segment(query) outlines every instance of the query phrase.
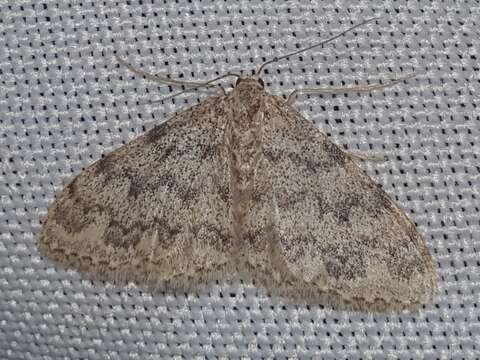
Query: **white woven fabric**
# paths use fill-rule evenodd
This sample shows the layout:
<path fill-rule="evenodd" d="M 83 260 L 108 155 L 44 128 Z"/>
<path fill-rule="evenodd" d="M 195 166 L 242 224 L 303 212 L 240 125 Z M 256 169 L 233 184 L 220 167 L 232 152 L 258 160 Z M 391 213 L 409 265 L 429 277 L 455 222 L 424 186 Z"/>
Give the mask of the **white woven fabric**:
<path fill-rule="evenodd" d="M 480 149 L 479 2 L 470 0 L 457 4 L 453 1 L 382 2 L 300 1 L 131 1 L 0 1 L 0 359 L 7 359 L 204 358 L 322 358 L 326 359 L 411 358 L 477 358 L 480 351 L 480 202 Z M 151 293 L 133 285 L 121 286 L 86 280 L 78 272 L 61 270 L 39 255 L 36 244 L 40 221 L 56 193 L 73 176 L 104 153 L 124 144 L 168 117 L 209 95 L 203 92 L 176 97 L 165 104 L 143 104 L 178 91 L 134 76 L 114 61 L 115 52 L 139 68 L 186 79 L 208 79 L 230 71 L 248 73 L 266 59 L 310 44 L 372 16 L 384 17 L 341 38 L 330 45 L 269 66 L 263 77 L 271 94 L 285 94 L 303 86 L 372 83 L 415 72 L 416 78 L 396 87 L 367 94 L 300 97 L 296 107 L 337 142 L 354 151 L 374 152 L 388 156 L 387 162 L 361 164 L 403 207 L 424 235 L 438 266 L 440 285 L 435 302 L 413 314 L 375 315 L 340 311 L 283 303 L 248 283 L 214 284 L 195 294 Z"/>

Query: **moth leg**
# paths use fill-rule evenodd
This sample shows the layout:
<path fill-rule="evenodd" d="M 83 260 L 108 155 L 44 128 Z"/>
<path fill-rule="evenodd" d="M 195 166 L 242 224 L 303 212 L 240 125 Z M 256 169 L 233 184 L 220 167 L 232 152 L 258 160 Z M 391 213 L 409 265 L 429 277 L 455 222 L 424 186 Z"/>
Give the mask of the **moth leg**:
<path fill-rule="evenodd" d="M 354 160 L 359 160 L 377 162 L 383 162 L 386 160 L 384 156 L 379 154 L 367 154 L 343 150 L 347 155 L 348 156 Z"/>
<path fill-rule="evenodd" d="M 344 149 L 343 147 L 338 145 L 334 143 L 339 149 L 341 151 L 351 159 L 355 161 L 356 160 L 366 161 L 377 162 L 382 162 L 386 161 L 386 157 L 384 155 L 377 153 L 372 153 L 368 152 L 366 153 L 348 150 Z"/>
<path fill-rule="evenodd" d="M 218 88 L 218 94 L 221 95 L 227 95 L 227 93 L 225 89 L 221 84 L 217 84 Z"/>
<path fill-rule="evenodd" d="M 349 92 L 368 92 L 385 88 L 395 85 L 403 81 L 414 77 L 414 74 L 410 74 L 403 77 L 393 80 L 386 84 L 361 85 L 359 86 L 335 87 L 312 88 L 298 89 L 291 92 L 286 101 L 286 105 L 292 105 L 296 99 L 299 95 L 308 94 L 341 94 Z"/>

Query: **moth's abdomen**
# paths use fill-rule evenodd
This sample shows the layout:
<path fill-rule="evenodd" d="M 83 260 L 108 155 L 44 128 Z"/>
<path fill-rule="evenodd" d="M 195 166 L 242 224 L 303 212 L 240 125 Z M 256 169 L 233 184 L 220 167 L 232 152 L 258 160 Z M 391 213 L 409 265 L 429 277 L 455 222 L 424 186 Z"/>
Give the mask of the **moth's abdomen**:
<path fill-rule="evenodd" d="M 258 168 L 261 157 L 261 138 L 264 114 L 263 111 L 263 96 L 258 96 L 254 102 L 244 102 L 241 97 L 236 98 L 237 105 L 233 110 L 233 114 L 232 119 L 227 130 L 227 144 L 230 156 L 229 160 L 233 203 L 232 212 L 234 228 L 234 236 L 238 244 L 240 244 L 245 235 L 243 232 L 245 220 L 249 213 L 251 207 L 253 186 L 255 179 L 255 174 Z"/>

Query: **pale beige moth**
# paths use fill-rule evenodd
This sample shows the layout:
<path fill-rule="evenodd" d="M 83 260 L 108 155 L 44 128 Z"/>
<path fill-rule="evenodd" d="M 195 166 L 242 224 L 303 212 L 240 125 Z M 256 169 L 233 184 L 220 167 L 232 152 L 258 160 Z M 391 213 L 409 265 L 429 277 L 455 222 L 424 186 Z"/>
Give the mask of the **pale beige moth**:
<path fill-rule="evenodd" d="M 252 76 L 227 75 L 238 77 L 233 90 L 214 96 L 182 112 L 131 142 L 110 153 L 81 172 L 58 194 L 45 219 L 39 242 L 42 253 L 68 267 L 95 274 L 107 279 L 116 279 L 188 289 L 195 284 L 213 279 L 252 277 L 272 293 L 318 301 L 364 310 L 380 310 L 413 308 L 430 300 L 436 288 L 437 276 L 432 258 L 424 240 L 404 212 L 355 162 L 355 158 L 338 147 L 290 105 L 298 92 L 293 93 L 289 102 L 267 93 L 258 71 Z M 187 87 L 210 86 L 215 82 L 199 83 L 184 83 Z M 325 89 L 310 89 L 302 92 L 330 92 Z M 376 86 L 368 86 L 357 90 L 371 90 Z"/>

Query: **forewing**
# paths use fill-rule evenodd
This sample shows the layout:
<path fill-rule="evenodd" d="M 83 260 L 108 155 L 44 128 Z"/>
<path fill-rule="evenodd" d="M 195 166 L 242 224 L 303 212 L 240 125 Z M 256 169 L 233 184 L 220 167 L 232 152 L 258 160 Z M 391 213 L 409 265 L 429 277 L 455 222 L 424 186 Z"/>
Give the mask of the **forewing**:
<path fill-rule="evenodd" d="M 141 280 L 155 283 L 166 280 L 187 280 L 201 269 L 206 272 L 220 269 L 228 262 L 231 245 L 231 222 L 230 218 L 231 198 L 230 183 L 226 152 L 223 141 L 227 116 L 223 97 L 210 99 L 183 112 L 140 137 L 106 156 L 82 172 L 60 193 L 49 210 L 40 239 L 40 249 L 48 256 L 68 266 L 98 274 L 104 274 L 107 279 Z"/>
<path fill-rule="evenodd" d="M 269 252 L 271 271 L 276 274 L 272 280 L 277 282 L 276 287 L 291 286 L 290 293 L 317 295 L 327 292 L 344 303 L 363 309 L 404 308 L 429 300 L 436 285 L 436 274 L 430 254 L 423 240 L 412 223 L 402 211 L 379 186 L 374 183 L 349 157 L 316 128 L 291 108 L 282 104 L 274 98 L 270 98 L 265 111 L 265 124 L 262 137 L 263 159 L 259 168 L 253 193 L 256 201 L 250 226 L 256 228 L 254 232 L 264 237 L 262 241 L 270 241 L 271 245 Z M 267 209 L 271 216 L 269 220 L 263 220 L 262 225 L 255 225 L 255 218 L 264 219 Z"/>

